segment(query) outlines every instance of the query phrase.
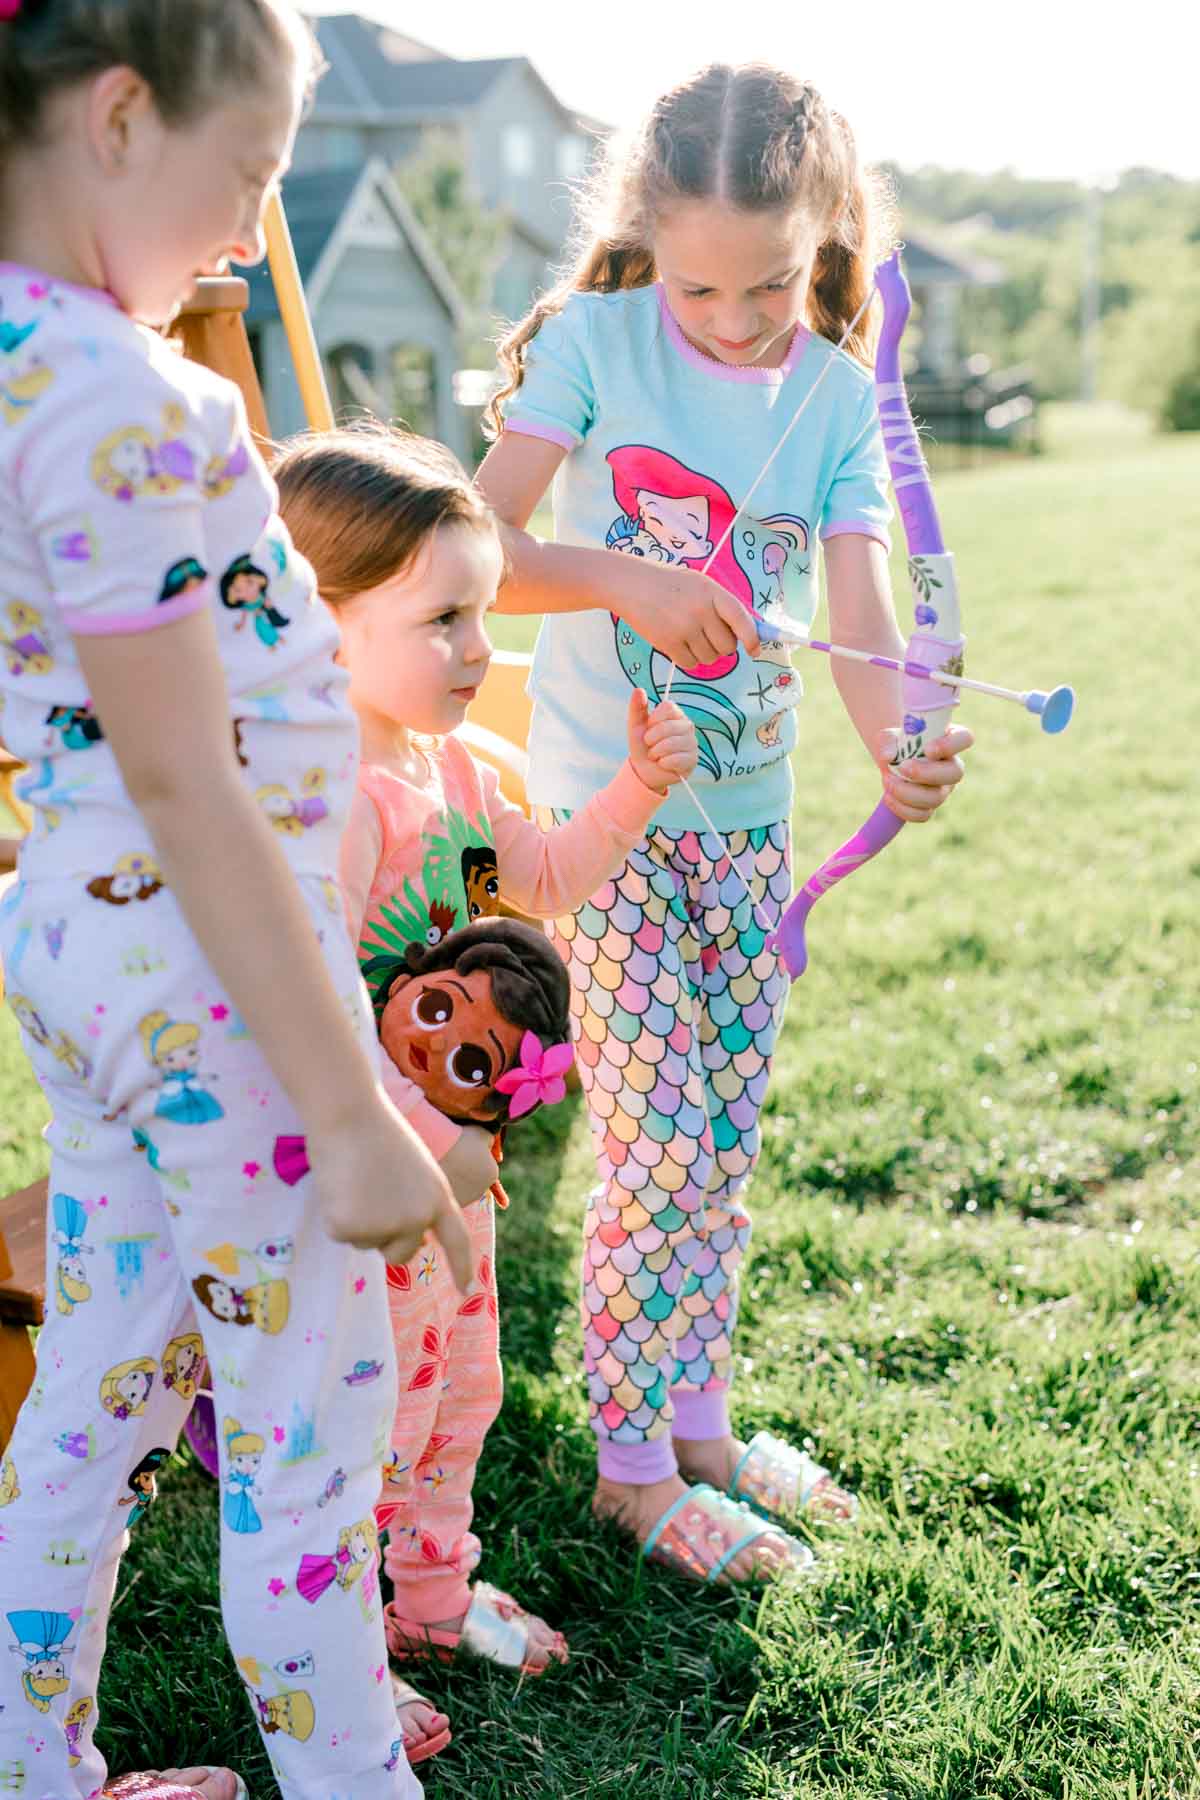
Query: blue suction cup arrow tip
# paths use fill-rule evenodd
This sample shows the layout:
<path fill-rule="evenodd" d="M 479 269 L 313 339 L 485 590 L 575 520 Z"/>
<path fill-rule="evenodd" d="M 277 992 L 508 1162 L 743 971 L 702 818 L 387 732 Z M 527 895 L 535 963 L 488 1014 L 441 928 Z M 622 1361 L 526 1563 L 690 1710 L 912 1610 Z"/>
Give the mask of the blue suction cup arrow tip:
<path fill-rule="evenodd" d="M 1040 713 L 1042 729 L 1048 734 L 1055 735 L 1065 730 L 1072 719 L 1075 701 L 1074 690 L 1069 686 L 1063 684 L 1041 698 L 1043 704 L 1037 709 Z"/>

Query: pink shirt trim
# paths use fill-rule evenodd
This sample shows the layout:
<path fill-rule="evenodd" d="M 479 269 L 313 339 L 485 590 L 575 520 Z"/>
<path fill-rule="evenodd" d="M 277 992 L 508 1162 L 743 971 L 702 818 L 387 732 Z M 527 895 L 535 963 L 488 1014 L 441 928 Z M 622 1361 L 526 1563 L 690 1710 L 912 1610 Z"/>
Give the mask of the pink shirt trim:
<path fill-rule="evenodd" d="M 567 451 L 575 450 L 581 441 L 577 436 L 564 427 L 553 426 L 523 418 L 519 415 L 505 420 L 505 430 L 551 442 Z"/>
<path fill-rule="evenodd" d="M 890 552 L 891 546 L 890 534 L 883 527 L 868 521 L 850 519 L 841 521 L 835 521 L 822 528 L 819 535 L 822 542 L 841 535 L 862 535 L 872 538 Z"/>
<path fill-rule="evenodd" d="M 760 385 L 779 385 L 787 379 L 811 336 L 807 327 L 797 324 L 783 362 L 778 367 L 738 366 L 727 364 L 700 351 L 689 341 L 670 309 L 663 286 L 656 284 L 661 318 L 669 340 L 684 360 L 716 379 Z"/>
<path fill-rule="evenodd" d="M 129 635 L 152 631 L 213 603 L 214 587 L 210 579 L 185 592 L 148 610 L 131 613 L 94 617 L 83 611 L 76 618 L 67 607 L 63 607 L 63 616 L 74 636 Z"/>
<path fill-rule="evenodd" d="M 115 308 L 120 307 L 117 298 L 108 290 L 71 282 L 26 265 L 0 259 L 0 277 L 15 276 L 51 287 L 60 288 L 84 298 Z"/>

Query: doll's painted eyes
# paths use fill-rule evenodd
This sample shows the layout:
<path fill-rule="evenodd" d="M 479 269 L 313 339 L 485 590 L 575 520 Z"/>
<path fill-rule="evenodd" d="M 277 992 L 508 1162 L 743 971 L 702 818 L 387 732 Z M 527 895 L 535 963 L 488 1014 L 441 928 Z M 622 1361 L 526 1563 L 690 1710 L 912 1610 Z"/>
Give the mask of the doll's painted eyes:
<path fill-rule="evenodd" d="M 491 1060 L 486 1051 L 474 1045 L 466 1044 L 457 1048 L 450 1057 L 448 1064 L 448 1073 L 455 1084 L 468 1089 L 473 1089 L 490 1085 L 492 1074 Z"/>
<path fill-rule="evenodd" d="M 453 1017 L 453 1000 L 447 992 L 439 988 L 433 987 L 424 990 L 416 997 L 413 1007 L 413 1020 L 427 1028 L 433 1028 L 444 1025 Z"/>

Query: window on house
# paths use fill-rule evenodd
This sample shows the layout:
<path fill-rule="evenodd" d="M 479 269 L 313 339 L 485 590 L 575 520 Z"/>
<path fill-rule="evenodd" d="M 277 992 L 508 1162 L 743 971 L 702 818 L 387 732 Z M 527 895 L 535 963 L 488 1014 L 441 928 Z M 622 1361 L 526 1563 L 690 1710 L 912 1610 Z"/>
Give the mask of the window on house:
<path fill-rule="evenodd" d="M 427 436 L 436 436 L 437 418 L 436 360 L 433 352 L 426 346 L 414 344 L 397 345 L 391 352 L 394 414 L 412 431 Z"/>
<path fill-rule="evenodd" d="M 323 167 L 332 169 L 356 166 L 364 160 L 364 146 L 359 132 L 351 128 L 325 127 L 322 132 L 323 142 Z"/>
<path fill-rule="evenodd" d="M 535 161 L 535 143 L 532 130 L 524 124 L 512 123 L 504 127 L 501 136 L 501 154 L 503 166 L 506 173 L 516 178 L 526 178 L 534 173 Z"/>
<path fill-rule="evenodd" d="M 558 165 L 559 173 L 563 178 L 568 180 L 576 178 L 584 172 L 588 159 L 588 149 L 585 140 L 576 133 L 568 133 L 560 137 L 558 144 Z"/>
<path fill-rule="evenodd" d="M 385 420 L 390 410 L 378 393 L 375 380 L 374 359 L 370 351 L 362 345 L 350 343 L 337 346 L 327 353 L 327 361 L 333 408 L 339 419 L 347 415 L 356 416 L 365 411 Z"/>

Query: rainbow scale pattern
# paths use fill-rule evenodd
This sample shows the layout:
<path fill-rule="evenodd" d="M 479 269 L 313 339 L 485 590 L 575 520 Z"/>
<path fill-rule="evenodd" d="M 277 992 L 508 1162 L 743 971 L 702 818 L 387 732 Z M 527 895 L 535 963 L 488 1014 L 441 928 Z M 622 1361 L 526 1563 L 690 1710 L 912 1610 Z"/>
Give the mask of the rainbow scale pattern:
<path fill-rule="evenodd" d="M 556 922 L 555 937 L 570 973 L 577 1062 L 591 1118 L 601 1184 L 590 1195 L 584 1233 L 582 1312 L 591 1416 L 596 1433 L 626 1445 L 647 1442 L 670 1430 L 672 1387 L 702 1388 L 728 1380 L 737 1307 L 737 1277 L 752 1225 L 740 1203 L 760 1148 L 759 1116 L 789 985 L 729 861 L 732 855 L 772 926 L 791 895 L 790 829 L 783 823 L 731 834 L 655 831 L 631 856 L 623 871 L 573 916 Z"/>

